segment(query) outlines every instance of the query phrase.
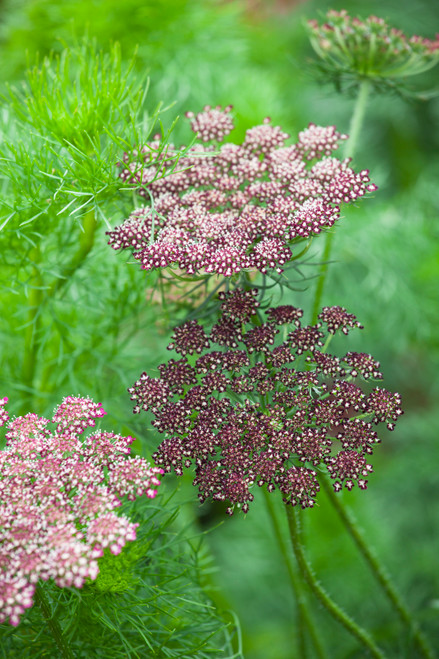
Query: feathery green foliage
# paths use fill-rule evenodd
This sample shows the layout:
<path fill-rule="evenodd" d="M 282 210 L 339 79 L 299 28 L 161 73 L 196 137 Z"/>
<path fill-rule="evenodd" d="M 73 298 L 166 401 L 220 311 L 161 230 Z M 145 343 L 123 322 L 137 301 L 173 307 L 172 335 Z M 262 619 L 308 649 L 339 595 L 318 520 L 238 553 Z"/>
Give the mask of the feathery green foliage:
<path fill-rule="evenodd" d="M 178 509 L 170 496 L 159 495 L 153 502 L 138 502 L 130 505 L 129 516 L 141 522 L 137 539 L 116 556 L 107 551 L 99 562 L 100 572 L 97 579 L 81 589 L 60 589 L 52 583 L 44 584 L 44 591 L 73 656 L 112 658 L 134 657 L 164 657 L 185 659 L 223 656 L 240 658 L 232 649 L 235 624 L 229 612 L 218 612 L 201 587 L 203 572 L 209 569 L 209 560 L 203 550 L 201 538 L 185 539 L 188 530 L 176 521 Z M 0 624 L 1 657 L 39 657 L 58 656 L 58 650 L 47 628 L 38 606 L 33 606 L 17 629 Z"/>

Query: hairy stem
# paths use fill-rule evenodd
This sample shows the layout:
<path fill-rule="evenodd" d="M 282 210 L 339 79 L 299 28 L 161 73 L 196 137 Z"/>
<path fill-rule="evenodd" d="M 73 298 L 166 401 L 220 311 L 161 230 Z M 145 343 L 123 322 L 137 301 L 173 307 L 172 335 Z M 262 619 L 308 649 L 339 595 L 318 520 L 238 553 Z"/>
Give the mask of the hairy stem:
<path fill-rule="evenodd" d="M 344 507 L 341 501 L 334 492 L 330 483 L 322 477 L 321 481 L 330 500 L 365 560 L 403 622 L 408 626 L 419 649 L 423 657 L 427 659 L 435 659 L 436 655 L 430 646 L 426 638 L 396 589 L 385 569 L 381 564 L 379 560 L 364 538 L 360 530 L 352 513 Z"/>
<path fill-rule="evenodd" d="M 360 85 L 359 90 L 349 128 L 349 138 L 346 144 L 344 154 L 344 158 L 353 158 L 357 146 L 358 140 L 363 124 L 371 83 L 366 78 Z M 321 301 L 326 280 L 329 262 L 331 255 L 334 237 L 335 234 L 334 229 L 326 233 L 322 262 L 317 282 L 312 315 L 312 323 L 315 323 L 321 306 Z"/>
<path fill-rule="evenodd" d="M 305 556 L 299 537 L 298 521 L 296 516 L 296 512 L 292 506 L 287 505 L 286 507 L 289 529 L 294 552 L 302 574 L 316 598 L 334 619 L 344 627 L 350 634 L 354 636 L 369 653 L 374 657 L 378 659 L 385 659 L 385 655 L 375 643 L 369 634 L 363 629 L 338 606 L 326 592 L 317 580 Z"/>
<path fill-rule="evenodd" d="M 55 617 L 54 618 L 48 601 L 41 586 L 37 584 L 34 596 L 35 602 L 39 607 L 59 650 L 62 659 L 73 659 L 73 656 L 64 637 L 61 629 Z"/>
<path fill-rule="evenodd" d="M 264 490 L 265 498 L 268 512 L 270 516 L 274 533 L 286 567 L 295 599 L 298 609 L 297 621 L 298 639 L 298 656 L 304 659 L 306 659 L 305 626 L 308 631 L 316 651 L 319 659 L 325 659 L 326 655 L 321 643 L 316 629 L 307 606 L 306 596 L 303 590 L 302 584 L 300 576 L 296 574 L 296 570 L 292 560 L 291 553 L 288 549 L 272 500 L 270 493 Z"/>

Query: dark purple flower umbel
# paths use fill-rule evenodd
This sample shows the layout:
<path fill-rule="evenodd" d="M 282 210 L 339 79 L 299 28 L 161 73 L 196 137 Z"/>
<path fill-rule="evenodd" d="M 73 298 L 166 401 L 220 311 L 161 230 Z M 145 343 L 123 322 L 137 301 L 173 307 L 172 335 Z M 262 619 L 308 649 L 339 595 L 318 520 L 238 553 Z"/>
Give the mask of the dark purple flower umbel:
<path fill-rule="evenodd" d="M 137 186 L 146 203 L 144 207 L 136 210 L 119 226 L 109 233 L 109 244 L 115 249 L 130 249 L 145 270 L 175 266 L 190 275 L 197 273 L 212 273 L 228 277 L 243 270 L 254 269 L 264 273 L 270 270 L 280 272 L 293 255 L 292 249 L 297 242 L 311 237 L 332 226 L 340 215 L 340 204 L 351 203 L 377 187 L 370 183 L 368 169 L 356 173 L 349 165 L 349 160 L 338 161 L 332 154 L 347 136 L 337 132 L 334 126 L 322 127 L 312 124 L 300 133 L 295 144 L 285 145 L 289 136 L 266 119 L 263 124 L 249 129 L 242 144 L 219 143 L 234 129 L 229 107 L 224 109 L 207 107 L 197 115 L 186 113 L 199 140 L 178 161 L 177 167 L 172 169 L 177 151 L 172 144 L 164 148 L 159 138 L 130 154 L 125 154 L 121 178 Z"/>
<path fill-rule="evenodd" d="M 166 471 L 182 475 L 184 468 L 196 467 L 194 481 L 200 500 L 228 501 L 230 515 L 236 507 L 248 512 L 255 486 L 266 486 L 269 492 L 280 489 L 284 502 L 305 508 L 314 506 L 319 487 L 319 472 L 328 471 L 336 491 L 356 485 L 365 490 L 372 467 L 368 461 L 379 440 L 375 426 L 385 422 L 390 430 L 402 413 L 400 396 L 376 386 L 368 395 L 360 387 L 361 380 L 382 379 L 378 363 L 369 354 L 349 352 L 343 357 L 328 354 L 326 350 L 333 333 L 346 334 L 350 328 L 362 328 L 356 317 L 340 307 L 325 307 L 319 317 L 322 322 L 314 326 L 301 326 L 302 310 L 288 305 L 266 309 L 267 323 L 259 313 L 254 291 L 236 290 L 220 294 L 222 315 L 209 332 L 194 320 L 175 329 L 172 346 L 184 357 L 159 366 L 160 378 L 151 378 L 144 373 L 129 391 L 135 404 L 134 413 L 149 408 L 155 416 L 154 427 L 166 436 L 154 455 L 155 462 Z"/>

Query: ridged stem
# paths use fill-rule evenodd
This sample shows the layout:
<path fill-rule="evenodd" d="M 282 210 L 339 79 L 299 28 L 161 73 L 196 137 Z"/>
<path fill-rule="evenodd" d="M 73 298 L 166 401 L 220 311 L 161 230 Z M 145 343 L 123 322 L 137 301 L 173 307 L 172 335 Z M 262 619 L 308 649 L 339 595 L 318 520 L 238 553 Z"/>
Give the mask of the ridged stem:
<path fill-rule="evenodd" d="M 349 128 L 349 138 L 347 141 L 344 153 L 344 158 L 353 158 L 357 145 L 359 136 L 363 125 L 366 108 L 371 86 L 370 80 L 364 79 L 360 85 L 359 90 Z M 331 255 L 334 237 L 335 234 L 334 229 L 326 233 L 325 242 L 319 276 L 317 282 L 312 315 L 312 323 L 315 323 L 320 309 L 323 292 L 327 276 L 328 267 Z"/>
<path fill-rule="evenodd" d="M 353 515 L 342 503 L 333 490 L 330 483 L 322 477 L 321 482 L 325 489 L 330 501 L 339 515 L 345 526 L 363 557 L 369 566 L 371 571 L 381 586 L 403 622 L 408 626 L 419 649 L 423 657 L 427 659 L 436 659 L 436 655 L 408 609 L 386 571 L 373 551 L 365 540 L 359 528 Z"/>
<path fill-rule="evenodd" d="M 321 643 L 315 626 L 308 609 L 307 603 L 300 576 L 296 574 L 296 569 L 293 563 L 291 552 L 288 547 L 283 534 L 273 503 L 271 494 L 264 490 L 265 497 L 267 508 L 271 521 L 274 533 L 287 570 L 294 597 L 298 608 L 297 622 L 298 634 L 298 652 L 297 656 L 302 659 L 306 659 L 305 629 L 307 629 L 319 659 L 325 659 L 326 655 Z"/>
<path fill-rule="evenodd" d="M 74 659 L 74 656 L 70 650 L 64 637 L 60 626 L 55 618 L 54 618 L 48 601 L 41 586 L 37 584 L 34 596 L 35 603 L 38 605 L 47 624 L 54 639 L 60 653 L 60 657 L 63 659 Z"/>
<path fill-rule="evenodd" d="M 289 529 L 294 552 L 300 569 L 303 576 L 314 595 L 331 616 L 359 641 L 364 648 L 376 659 L 385 659 L 385 655 L 374 642 L 370 635 L 342 610 L 340 606 L 336 604 L 319 583 L 314 574 L 305 556 L 299 537 L 298 521 L 296 517 L 296 512 L 292 506 L 287 505 L 286 509 Z"/>

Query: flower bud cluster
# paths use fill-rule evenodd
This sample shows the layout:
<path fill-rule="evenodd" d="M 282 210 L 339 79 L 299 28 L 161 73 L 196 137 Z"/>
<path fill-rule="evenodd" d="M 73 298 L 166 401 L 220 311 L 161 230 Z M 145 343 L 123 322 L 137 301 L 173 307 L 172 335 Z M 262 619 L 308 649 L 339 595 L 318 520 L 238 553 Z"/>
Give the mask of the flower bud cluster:
<path fill-rule="evenodd" d="M 391 27 L 382 19 L 375 16 L 370 16 L 364 20 L 350 16 L 346 10 L 339 11 L 329 10 L 326 16 L 326 21 L 320 25 L 316 20 L 308 20 L 308 30 L 312 46 L 321 59 L 325 72 L 339 79 L 343 76 L 359 81 L 368 78 L 378 86 L 382 85 L 394 88 L 396 80 L 418 74 L 434 66 L 439 60 L 439 39 L 437 34 L 434 41 L 418 36 L 407 37 L 402 31 Z"/>
<path fill-rule="evenodd" d="M 345 335 L 353 328 L 362 328 L 354 316 L 339 306 L 324 307 L 315 326 L 302 325 L 303 310 L 287 305 L 266 309 L 264 320 L 260 312 L 255 290 L 238 289 L 220 294 L 221 316 L 208 333 L 197 321 L 188 321 L 175 330 L 170 348 L 182 357 L 159 366 L 160 377 L 154 378 L 144 373 L 128 390 L 135 404 L 134 412 L 151 411 L 154 415 L 153 426 L 165 436 L 154 455 L 154 461 L 166 471 L 182 475 L 184 469 L 195 466 L 194 484 L 200 500 L 229 501 L 229 515 L 237 507 L 247 512 L 254 497 L 252 489 L 255 485 L 281 491 L 284 502 L 305 508 L 314 506 L 319 487 L 318 471 L 328 471 L 335 490 L 354 488 L 355 483 L 365 490 L 372 467 L 367 461 L 379 439 L 375 427 L 384 421 L 391 430 L 402 412 L 400 396 L 376 386 L 368 395 L 360 386 L 361 380 L 382 379 L 378 363 L 369 354 L 349 352 L 341 358 L 324 351 L 335 331 Z"/>
<path fill-rule="evenodd" d="M 30 413 L 9 421 L 3 407 L 7 399 L 0 400 L 0 425 L 7 425 L 6 446 L 0 453 L 0 623 L 8 622 L 16 627 L 25 609 L 33 606 L 33 597 L 38 580 L 53 579 L 59 587 L 82 587 L 86 579 L 95 579 L 99 571 L 97 560 L 106 548 L 118 555 L 127 541 L 135 541 L 137 524 L 114 512 L 121 504 L 121 498 L 132 500 L 142 495 L 154 498 L 159 484 L 158 475 L 164 472 L 141 458 L 129 458 L 132 437 L 123 437 L 110 432 L 96 431 L 80 439 L 86 428 L 94 427 L 97 419 L 105 414 L 102 406 L 89 399 L 68 396 L 55 410 L 51 420 Z"/>
<path fill-rule="evenodd" d="M 123 224 L 108 232 L 110 245 L 115 249 L 130 249 L 145 270 L 174 266 L 190 275 L 197 273 L 213 273 L 228 277 L 245 269 L 282 272 L 283 266 L 293 257 L 292 246 L 331 227 L 340 216 L 340 204 L 353 202 L 377 187 L 370 183 L 368 169 L 356 173 L 349 165 L 349 160 L 339 160 L 331 155 L 348 136 L 338 133 L 334 126 L 322 127 L 312 124 L 300 133 L 295 144 L 286 146 L 288 135 L 266 119 L 262 125 L 249 129 L 242 144 L 218 143 L 234 128 L 229 107 L 212 109 L 208 106 L 196 116 L 188 112 L 192 128 L 200 140 L 179 158 L 177 169 L 172 159 L 177 153 L 172 144 L 163 149 L 159 137 L 131 154 L 125 154 L 121 178 L 139 187 L 139 193 L 150 203 L 133 212 Z"/>

